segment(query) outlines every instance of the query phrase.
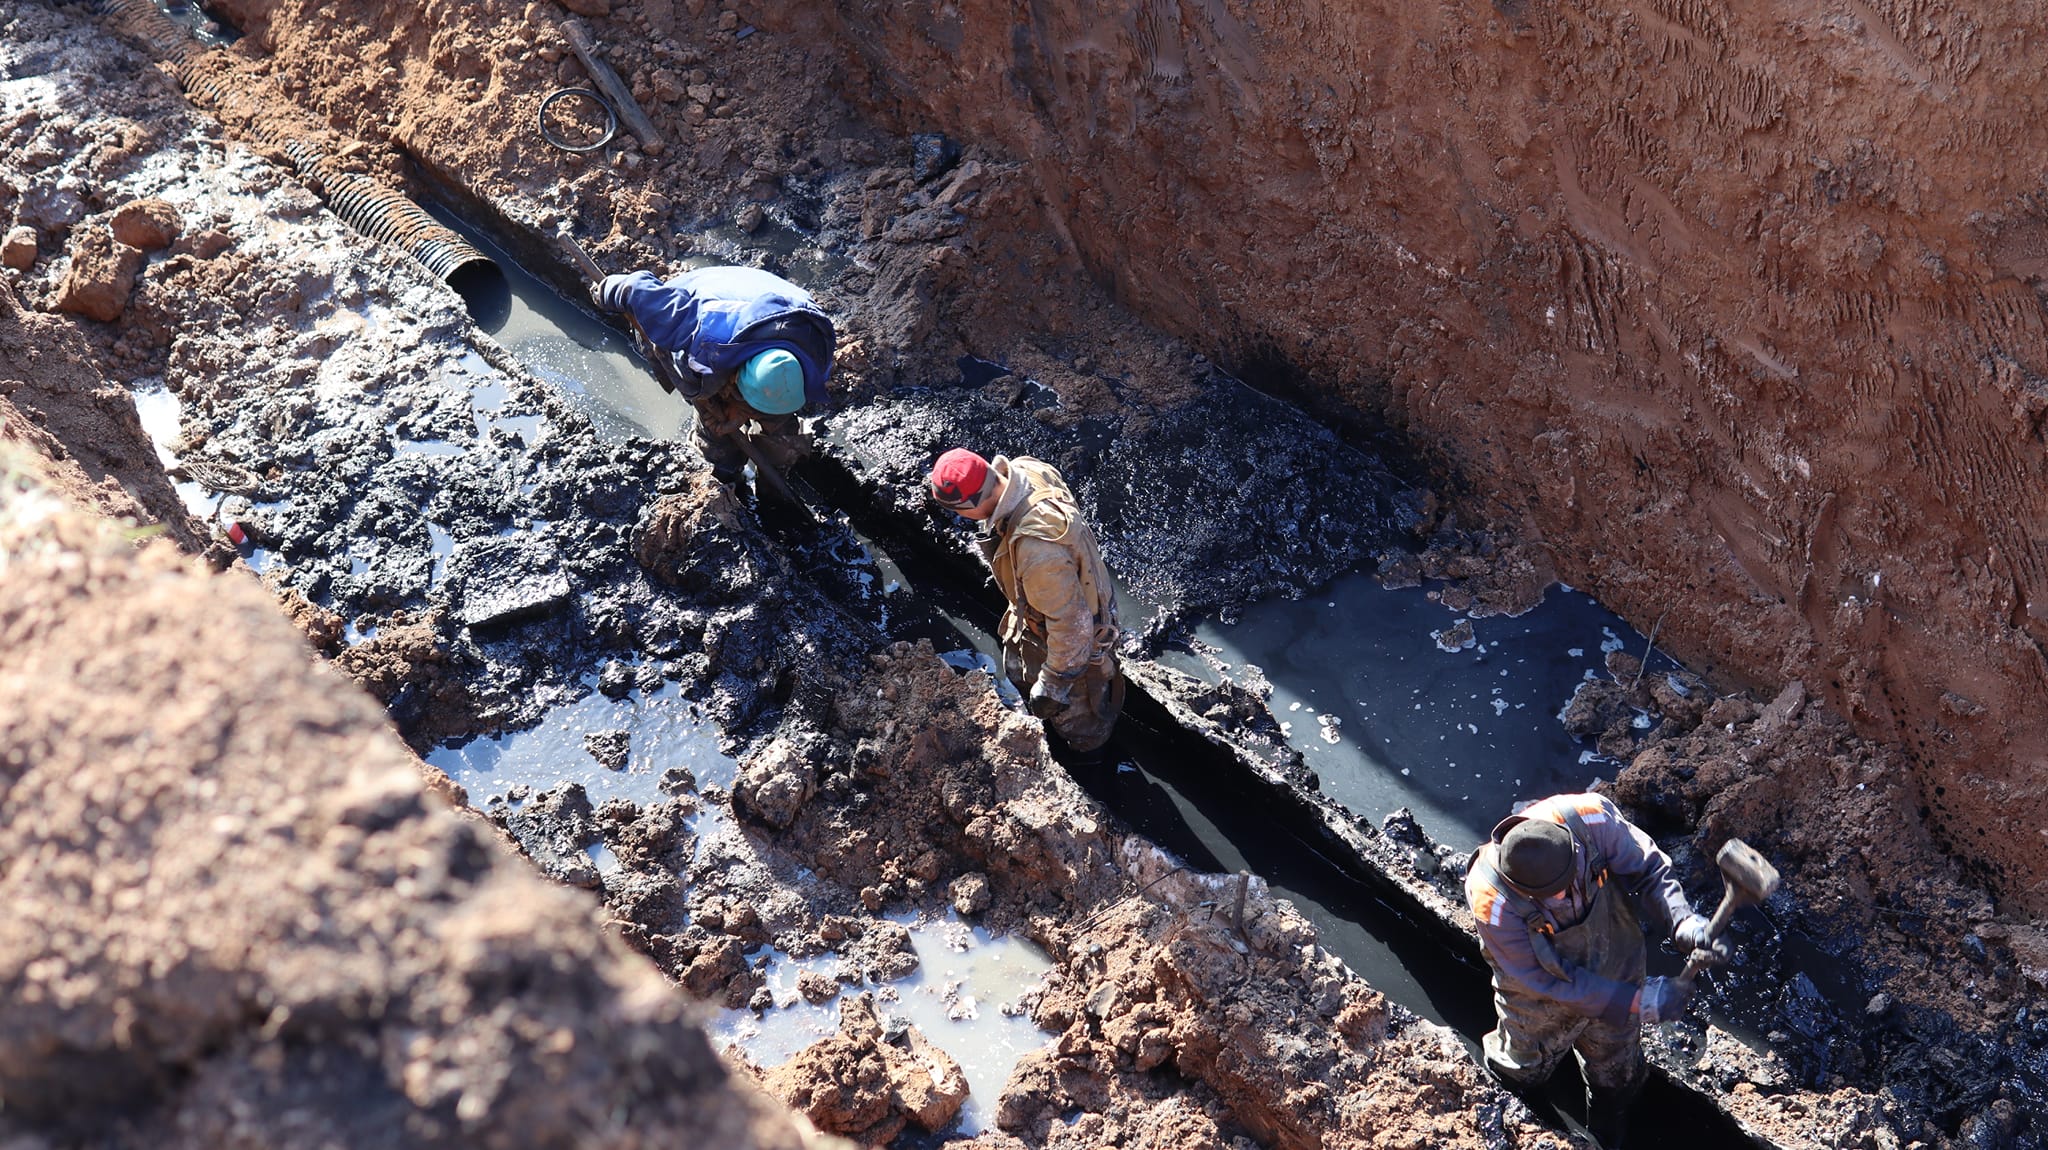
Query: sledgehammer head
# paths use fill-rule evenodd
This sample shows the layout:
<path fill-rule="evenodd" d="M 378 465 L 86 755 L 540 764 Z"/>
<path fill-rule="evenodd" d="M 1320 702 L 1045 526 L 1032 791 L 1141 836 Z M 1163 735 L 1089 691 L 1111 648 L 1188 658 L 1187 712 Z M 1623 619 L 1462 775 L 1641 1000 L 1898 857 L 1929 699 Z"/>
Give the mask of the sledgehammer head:
<path fill-rule="evenodd" d="M 1727 885 L 1727 892 L 1736 903 L 1743 905 L 1757 905 L 1770 896 L 1779 887 L 1780 877 L 1778 870 L 1759 853 L 1739 839 L 1730 839 L 1718 851 L 1716 861 Z"/>
<path fill-rule="evenodd" d="M 1724 877 L 1724 889 L 1721 901 L 1709 925 L 1707 938 L 1719 940 L 1735 912 L 1743 907 L 1761 903 L 1779 888 L 1780 878 L 1778 870 L 1752 848 L 1738 839 L 1729 839 L 1718 852 L 1715 860 Z M 1678 980 L 1689 986 L 1699 971 L 1725 957 L 1725 950 L 1719 959 L 1713 950 L 1703 949 L 1694 952 Z"/>

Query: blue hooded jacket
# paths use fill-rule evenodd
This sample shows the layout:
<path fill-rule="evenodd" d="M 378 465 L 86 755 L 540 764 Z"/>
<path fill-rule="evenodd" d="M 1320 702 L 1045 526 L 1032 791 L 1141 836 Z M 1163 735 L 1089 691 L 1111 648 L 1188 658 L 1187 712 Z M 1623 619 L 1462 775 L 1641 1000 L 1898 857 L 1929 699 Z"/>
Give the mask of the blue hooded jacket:
<path fill-rule="evenodd" d="M 836 342 L 834 325 L 805 289 L 767 271 L 739 266 L 716 266 L 693 270 L 663 282 L 647 271 L 607 278 L 601 291 L 606 303 L 630 312 L 652 343 L 671 354 L 678 368 L 689 375 L 719 377 L 735 370 L 759 352 L 779 348 L 795 356 L 803 370 L 807 404 L 822 407 L 829 404 L 827 388 Z"/>

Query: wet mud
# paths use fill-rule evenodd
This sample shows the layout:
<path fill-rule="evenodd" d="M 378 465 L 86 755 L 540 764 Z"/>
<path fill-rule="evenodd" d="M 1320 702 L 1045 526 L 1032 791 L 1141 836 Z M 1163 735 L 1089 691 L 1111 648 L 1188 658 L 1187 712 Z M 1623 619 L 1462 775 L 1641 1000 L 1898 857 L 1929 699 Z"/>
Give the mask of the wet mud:
<path fill-rule="evenodd" d="M 2048 226 L 2039 158 L 2047 150 L 2034 11 L 1974 0 L 1932 5 L 1886 0 L 1798 10 L 1689 0 L 1440 6 L 1353 0 L 1297 6 L 1282 19 L 1254 4 L 1122 6 L 1063 0 L 1016 19 L 1005 5 L 822 2 L 764 11 L 769 27 L 834 47 L 848 99 L 903 132 L 946 131 L 1027 163 L 1051 233 L 1121 305 L 1253 382 L 1287 389 L 1337 422 L 1395 427 L 1515 535 L 1546 545 L 1561 575 L 1644 628 L 1667 611 L 1663 641 L 1689 664 L 1768 694 L 1797 678 L 1863 735 L 1906 748 L 1939 836 L 2005 899 L 2035 914 L 2048 907 L 2048 788 L 2039 775 L 2047 687 L 2041 379 L 2048 378 Z"/>
<path fill-rule="evenodd" d="M 817 1139 L 720 1061 L 686 1002 L 595 921 L 591 908 L 433 795 L 380 707 L 314 659 L 252 578 L 217 576 L 164 541 L 138 550 L 128 532 L 72 508 L 35 458 L 0 446 L 0 787 L 9 917 L 0 949 L 0 1133 L 14 1146 L 635 1145 L 655 1143 L 798 1149 Z"/>
<path fill-rule="evenodd" d="M 217 122 L 82 9 L 0 4 L 8 31 L 4 221 L 34 249 L 2 291 L 8 436 L 60 461 L 59 485 L 106 512 L 164 524 L 185 550 L 260 576 L 313 645 L 374 695 L 416 751 L 472 751 L 590 697 L 698 708 L 731 764 L 641 785 L 635 736 L 594 729 L 578 750 L 598 772 L 624 761 L 633 796 L 506 782 L 452 789 L 558 884 L 593 892 L 613 933 L 694 999 L 765 1013 L 783 1008 L 761 967 L 766 953 L 838 957 L 840 1035 L 758 1080 L 820 1127 L 870 1143 L 944 1139 L 953 1085 L 929 1035 L 862 1003 L 915 962 L 900 916 L 956 914 L 1043 945 L 1055 967 L 1029 1011 L 1051 1045 L 1019 1062 L 978 1145 L 1548 1145 L 1564 1140 L 1486 1084 L 1451 1032 L 1413 1017 L 1318 950 L 1316 928 L 1253 881 L 1179 871 L 1068 780 L 1032 721 L 1003 706 L 989 680 L 893 633 L 915 612 L 837 512 L 809 527 L 716 485 L 687 445 L 640 435 L 484 337 L 461 295 L 336 221 L 230 109 Z M 733 8 L 639 3 L 597 21 L 674 146 L 573 161 L 498 124 L 490 99 L 532 100 L 581 71 L 522 10 L 227 4 L 244 37 L 210 63 L 372 175 L 474 212 L 550 280 L 570 279 L 546 238 L 565 222 L 614 266 L 737 258 L 809 278 L 842 321 L 841 393 L 807 486 L 879 521 L 965 589 L 978 587 L 964 530 L 923 505 L 915 480 L 934 451 L 955 443 L 1051 459 L 1073 480 L 1131 594 L 1134 671 L 1160 722 L 1193 733 L 1311 843 L 1347 860 L 1451 947 L 1470 946 L 1456 889 L 1464 849 L 1396 816 L 1380 825 L 1325 794 L 1252 669 L 1206 681 L 1148 660 L 1193 645 L 1195 625 L 1368 568 L 1392 588 L 1428 582 L 1445 624 L 1524 610 L 1542 596 L 1557 553 L 1431 493 L 1423 477 L 1262 394 L 1107 301 L 1021 163 L 983 146 L 884 135 L 832 98 L 833 62 Z M 2048 962 L 2037 928 L 1943 852 L 1922 774 L 1797 689 L 1755 700 L 1688 673 L 1640 675 L 1623 659 L 1559 705 L 1567 729 L 1613 767 L 1613 792 L 1672 849 L 1696 903 L 1718 897 L 1710 848 L 1742 836 L 1786 869 L 1786 892 L 1741 922 L 1745 958 L 1705 996 L 1713 1028 L 1685 1025 L 1655 1041 L 1657 1064 L 1776 1146 L 2036 1146 L 2044 1030 L 2034 1019 Z M 119 391 L 175 396 L 174 490 Z"/>

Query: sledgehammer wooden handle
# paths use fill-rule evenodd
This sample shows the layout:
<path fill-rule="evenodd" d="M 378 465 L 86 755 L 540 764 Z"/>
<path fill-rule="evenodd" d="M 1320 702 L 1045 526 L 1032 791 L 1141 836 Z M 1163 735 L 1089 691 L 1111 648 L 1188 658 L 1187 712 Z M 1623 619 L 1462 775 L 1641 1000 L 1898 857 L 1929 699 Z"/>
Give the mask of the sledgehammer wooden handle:
<path fill-rule="evenodd" d="M 1777 869 L 1752 848 L 1738 839 L 1729 839 L 1716 854 L 1717 865 L 1724 875 L 1724 894 L 1709 925 L 1707 938 L 1711 941 L 1720 937 L 1737 910 L 1744 906 L 1760 904 L 1777 889 L 1781 878 Z M 1699 956 L 1705 952 L 1695 951 L 1689 959 L 1679 980 L 1689 984 L 1709 962 Z"/>
<path fill-rule="evenodd" d="M 589 32 L 580 21 L 572 18 L 563 21 L 561 27 L 570 47 L 593 80 L 612 102 L 630 130 L 649 154 L 659 154 L 663 145 L 658 132 L 619 76 L 596 52 L 596 45 Z"/>

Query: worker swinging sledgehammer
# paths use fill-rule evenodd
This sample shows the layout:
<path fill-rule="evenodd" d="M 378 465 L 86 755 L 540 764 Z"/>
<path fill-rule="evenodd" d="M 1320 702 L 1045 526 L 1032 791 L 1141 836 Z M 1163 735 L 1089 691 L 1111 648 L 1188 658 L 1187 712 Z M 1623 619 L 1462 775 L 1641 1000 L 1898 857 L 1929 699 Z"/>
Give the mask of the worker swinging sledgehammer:
<path fill-rule="evenodd" d="M 797 418 L 802 409 L 824 409 L 836 345 L 835 325 L 803 287 L 763 270 L 734 265 L 696 269 L 664 281 L 645 271 L 605 277 L 592 285 L 592 298 L 601 309 L 628 314 L 659 355 L 668 356 L 672 370 L 660 373 L 665 384 L 673 384 L 695 408 L 699 446 L 718 480 L 736 486 L 750 458 L 783 472 L 810 452 L 810 443 Z M 780 485 L 779 475 L 762 477 Z"/>
<path fill-rule="evenodd" d="M 1588 1130 L 1606 1150 L 1622 1145 L 1628 1107 L 1646 1080 L 1640 1027 L 1680 1017 L 1692 996 L 1691 980 L 1646 977 L 1644 921 L 1669 934 L 1681 950 L 1712 961 L 1726 960 L 1729 949 L 1691 905 L 1673 876 L 1669 857 L 1606 798 L 1591 793 L 1557 795 L 1537 802 L 1498 824 L 1470 861 L 1465 886 L 1484 955 L 1492 968 L 1497 1025 L 1482 1041 L 1486 1068 L 1515 1093 L 1532 1099 L 1567 1054 L 1576 1054 L 1588 1086 Z"/>
<path fill-rule="evenodd" d="M 1005 677 L 1027 696 L 1027 707 L 1076 752 L 1095 752 L 1108 741 L 1123 704 L 1125 685 L 1115 654 L 1119 633 L 1114 589 L 1095 538 L 1067 484 L 1053 466 L 1028 457 L 986 459 L 962 447 L 940 455 L 928 475 L 929 492 L 937 503 L 980 525 L 977 542 L 1009 604 L 1000 627 Z"/>

